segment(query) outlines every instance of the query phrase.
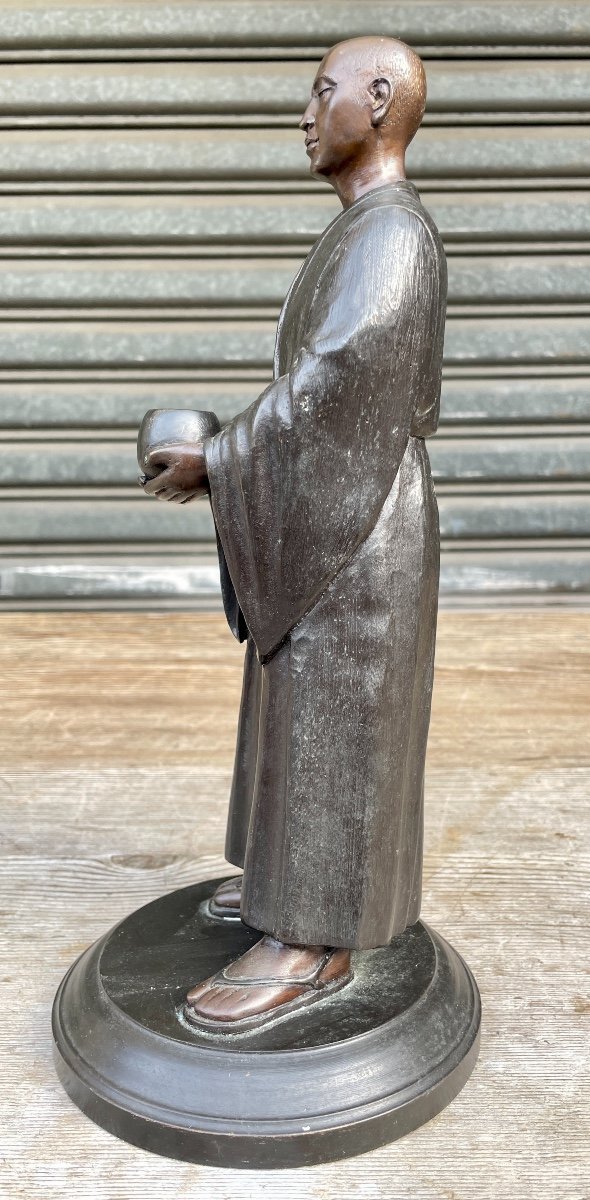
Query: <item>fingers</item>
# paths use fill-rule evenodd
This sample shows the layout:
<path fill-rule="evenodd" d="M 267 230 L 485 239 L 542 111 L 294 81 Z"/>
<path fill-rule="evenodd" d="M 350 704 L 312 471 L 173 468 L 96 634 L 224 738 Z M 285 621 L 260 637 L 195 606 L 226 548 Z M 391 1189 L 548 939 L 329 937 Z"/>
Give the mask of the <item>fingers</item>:
<path fill-rule="evenodd" d="M 155 497 L 160 500 L 174 502 L 180 504 L 187 503 L 195 499 L 205 496 L 208 492 L 202 487 L 188 490 L 179 488 L 178 484 L 173 482 L 174 472 L 173 468 L 169 468 L 153 478 L 149 478 L 144 474 L 138 475 L 138 482 L 142 489 L 147 495 Z"/>
<path fill-rule="evenodd" d="M 176 460 L 177 454 L 177 446 L 172 445 L 170 446 L 157 446 L 148 451 L 145 455 L 144 460 L 145 465 L 150 469 L 165 468 L 169 466 Z"/>
<path fill-rule="evenodd" d="M 201 488 L 189 491 L 183 490 L 178 491 L 174 500 L 175 503 L 180 504 L 188 503 L 196 499 L 200 499 L 208 494 L 205 489 Z"/>
<path fill-rule="evenodd" d="M 144 491 L 148 495 L 156 495 L 162 490 L 170 485 L 170 473 L 167 471 L 162 471 L 161 473 L 152 478 L 147 479 L 145 483 L 142 483 L 142 478 L 140 475 L 140 483 Z"/>
<path fill-rule="evenodd" d="M 182 493 L 182 498 L 176 501 L 177 503 L 184 504 L 192 501 L 197 498 L 201 498 L 204 494 L 204 489 L 199 489 L 186 493 Z"/>
<path fill-rule="evenodd" d="M 144 492 L 149 495 L 163 501 L 173 502 L 179 504 L 187 503 L 204 494 L 203 489 L 196 490 L 187 492 L 179 489 L 173 485 L 167 485 L 162 480 L 163 472 L 161 475 L 151 480 L 146 480 L 146 476 L 139 475 L 138 482 Z"/>
<path fill-rule="evenodd" d="M 173 487 L 164 487 L 153 493 L 157 499 L 165 501 L 176 501 L 186 494 L 182 492 L 179 492 L 177 488 Z"/>

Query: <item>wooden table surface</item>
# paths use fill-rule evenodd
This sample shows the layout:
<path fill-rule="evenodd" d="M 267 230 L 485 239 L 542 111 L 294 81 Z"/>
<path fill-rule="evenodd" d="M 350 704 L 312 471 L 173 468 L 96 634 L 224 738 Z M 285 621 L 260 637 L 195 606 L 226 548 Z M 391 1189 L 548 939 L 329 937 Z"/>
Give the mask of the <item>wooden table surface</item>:
<path fill-rule="evenodd" d="M 462 951 L 479 981 L 484 1008 L 481 1056 L 474 1074 L 461 1095 L 437 1119 L 400 1142 L 343 1163 L 286 1172 L 234 1172 L 167 1161 L 118 1141 L 86 1119 L 69 1101 L 54 1077 L 51 1059 L 50 1010 L 54 991 L 73 958 L 112 923 L 153 896 L 224 870 L 222 847 L 239 697 L 242 652 L 217 614 L 5 614 L 0 618 L 2 863 L 3 985 L 0 1195 L 11 1200 L 89 1197 L 99 1200 L 275 1197 L 320 1200 L 345 1196 L 360 1200 L 587 1200 L 590 1196 L 588 906 L 590 615 L 580 610 L 441 613 L 427 780 L 424 916 Z"/>

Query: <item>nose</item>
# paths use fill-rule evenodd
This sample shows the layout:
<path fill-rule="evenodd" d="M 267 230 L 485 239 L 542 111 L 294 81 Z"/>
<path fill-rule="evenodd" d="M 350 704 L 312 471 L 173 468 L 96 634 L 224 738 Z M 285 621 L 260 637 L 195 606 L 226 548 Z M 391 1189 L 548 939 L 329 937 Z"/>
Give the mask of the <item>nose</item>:
<path fill-rule="evenodd" d="M 298 126 L 301 130 L 306 131 L 314 124 L 313 105 L 313 101 L 310 101 L 299 122 L 298 121 Z"/>

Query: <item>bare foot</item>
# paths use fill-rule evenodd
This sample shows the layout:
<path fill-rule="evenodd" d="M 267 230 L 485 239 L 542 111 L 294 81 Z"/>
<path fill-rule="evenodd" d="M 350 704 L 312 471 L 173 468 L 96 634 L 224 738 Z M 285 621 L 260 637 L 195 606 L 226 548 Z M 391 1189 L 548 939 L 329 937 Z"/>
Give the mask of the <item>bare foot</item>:
<path fill-rule="evenodd" d="M 273 1017 L 319 1000 L 327 992 L 334 992 L 351 979 L 350 950 L 317 946 L 308 947 L 287 945 L 265 935 L 257 944 L 223 970 L 191 989 L 186 998 L 185 1015 L 189 1021 L 211 1027 L 239 1030 L 242 1025 L 257 1025 Z"/>
<path fill-rule="evenodd" d="M 240 912 L 242 881 L 242 875 L 223 882 L 214 892 L 209 901 L 209 910 L 215 916 L 239 918 Z"/>

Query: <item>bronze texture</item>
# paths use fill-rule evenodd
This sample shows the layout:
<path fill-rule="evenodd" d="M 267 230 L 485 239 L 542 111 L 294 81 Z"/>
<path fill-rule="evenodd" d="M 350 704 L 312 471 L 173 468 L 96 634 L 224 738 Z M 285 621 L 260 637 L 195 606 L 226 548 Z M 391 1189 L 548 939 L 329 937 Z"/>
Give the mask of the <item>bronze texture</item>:
<path fill-rule="evenodd" d="M 438 232 L 405 175 L 404 155 L 424 110 L 425 86 L 421 60 L 403 44 L 388 39 L 360 38 L 334 47 L 320 64 L 301 123 L 312 173 L 330 180 L 344 206 L 312 249 L 288 294 L 278 323 L 274 382 L 246 412 L 193 451 L 193 478 L 189 479 L 190 446 L 184 447 L 144 489 L 162 499 L 186 500 L 207 481 L 218 534 L 227 616 L 234 633 L 248 644 L 227 843 L 228 858 L 245 869 L 240 910 L 246 922 L 286 944 L 355 948 L 383 945 L 418 917 L 420 901 L 423 769 L 430 707 L 438 577 L 438 518 L 424 438 L 435 431 L 438 416 L 446 287 L 445 259 Z"/>
<path fill-rule="evenodd" d="M 297 1140 L 282 1144 L 298 1103 L 276 1137 L 257 1119 L 255 1140 L 235 1138 L 240 1113 L 208 1120 L 224 1108 L 232 1039 L 258 1038 L 280 1026 L 297 1041 L 292 1078 L 319 1098 L 318 1069 L 341 1072 L 343 1095 L 335 1081 L 321 1119 L 304 1127 L 306 1161 L 349 1153 L 400 1135 L 438 1112 L 465 1082 L 477 1055 L 479 997 L 469 971 L 451 948 L 420 924 L 424 770 L 431 702 L 439 577 L 438 513 L 425 439 L 437 431 L 447 284 L 445 256 L 437 228 L 405 174 L 405 152 L 421 121 L 425 100 L 424 70 L 414 51 L 395 39 L 365 37 L 338 44 L 322 59 L 301 124 L 312 174 L 330 182 L 343 206 L 310 251 L 288 292 L 277 327 L 273 381 L 251 406 L 219 429 L 213 414 L 149 413 L 139 435 L 140 484 L 149 496 L 181 505 L 208 495 L 215 523 L 225 613 L 234 636 L 247 645 L 225 854 L 244 876 L 155 902 L 150 919 L 136 913 L 83 959 L 56 1001 L 56 1031 L 63 1081 L 81 1105 L 128 1138 L 161 1150 L 211 1162 L 223 1142 L 241 1165 L 253 1165 L 274 1141 L 279 1166 L 298 1162 Z M 132 1115 L 114 1116 L 122 1072 L 111 1052 L 125 1022 L 116 1003 L 135 988 L 120 960 L 115 993 L 107 1003 L 106 962 L 134 924 L 145 942 L 145 971 L 162 971 L 188 932 L 195 963 L 190 986 L 171 1004 L 172 982 L 158 1001 L 157 1042 L 146 1036 L 156 996 L 142 1000 Z M 184 1094 L 171 1141 L 168 1108 L 147 1098 L 155 1072 L 164 1092 L 182 1095 L 178 1054 L 164 1034 L 172 1018 L 194 1042 L 195 1083 L 211 1109 L 203 1130 Z M 67 1039 L 85 1043 L 85 1022 L 104 1039 L 98 1053 L 105 1085 L 81 1086 L 63 1048 Z M 270 1066 L 274 1088 L 262 1105 L 269 1114 L 290 1066 L 279 1054 Z M 301 1052 L 322 1011 L 329 1027 L 313 1060 Z M 219 1042 L 221 1080 L 206 1074 L 215 1061 L 200 1048 L 203 1037 Z M 382 1013 L 388 971 L 400 988 L 397 1010 Z M 397 1085 L 372 1091 L 375 1054 Z M 348 996 L 349 1032 L 333 1029 L 339 997 Z M 255 1097 L 249 1069 L 238 1085 L 244 1111 Z M 84 993 L 87 1007 L 72 1020 L 72 997 Z M 157 1134 L 146 1137 L 145 1114 L 156 1123 Z M 344 1125 L 356 1129 L 349 1147 L 343 1140 Z"/>

